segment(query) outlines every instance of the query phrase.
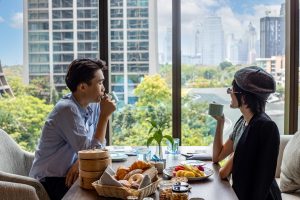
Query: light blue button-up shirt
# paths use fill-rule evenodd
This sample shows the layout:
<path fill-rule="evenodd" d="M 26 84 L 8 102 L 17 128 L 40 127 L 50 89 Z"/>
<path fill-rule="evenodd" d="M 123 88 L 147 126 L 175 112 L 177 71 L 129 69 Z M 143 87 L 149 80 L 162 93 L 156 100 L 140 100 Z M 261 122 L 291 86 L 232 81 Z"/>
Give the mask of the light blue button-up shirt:
<path fill-rule="evenodd" d="M 100 148 L 106 145 L 99 143 L 101 142 L 93 138 L 96 129 L 99 117 L 100 109 L 99 103 L 92 103 L 86 108 L 81 107 L 72 94 L 68 94 L 61 99 L 56 105 L 48 117 L 43 128 L 41 137 L 35 154 L 35 158 L 33 162 L 33 165 L 30 171 L 30 176 L 39 180 L 45 177 L 65 177 L 69 169 L 77 160 L 77 152 L 84 149 Z"/>

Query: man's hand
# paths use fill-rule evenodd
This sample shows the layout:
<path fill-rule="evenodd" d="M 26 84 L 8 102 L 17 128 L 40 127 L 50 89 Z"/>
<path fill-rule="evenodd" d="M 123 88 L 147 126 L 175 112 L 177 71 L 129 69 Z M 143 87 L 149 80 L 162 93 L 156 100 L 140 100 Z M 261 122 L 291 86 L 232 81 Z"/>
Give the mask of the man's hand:
<path fill-rule="evenodd" d="M 66 176 L 66 180 L 65 183 L 67 187 L 71 187 L 74 182 L 75 182 L 78 177 L 79 173 L 79 160 L 77 160 L 70 168 Z"/>
<path fill-rule="evenodd" d="M 105 118 L 109 118 L 112 113 L 116 110 L 116 107 L 115 102 L 111 100 L 107 97 L 105 97 L 105 98 L 101 100 L 100 105 L 100 110 L 101 108 L 100 115 Z"/>

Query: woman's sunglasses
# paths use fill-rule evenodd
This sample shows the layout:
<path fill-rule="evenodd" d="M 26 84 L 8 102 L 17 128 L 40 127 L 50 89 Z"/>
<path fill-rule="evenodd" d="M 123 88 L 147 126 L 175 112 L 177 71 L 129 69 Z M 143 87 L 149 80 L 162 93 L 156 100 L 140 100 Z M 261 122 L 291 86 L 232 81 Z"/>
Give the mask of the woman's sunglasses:
<path fill-rule="evenodd" d="M 240 94 L 243 92 L 236 92 L 232 90 L 234 89 L 230 88 L 227 88 L 227 94 L 233 94 L 231 93 Z"/>

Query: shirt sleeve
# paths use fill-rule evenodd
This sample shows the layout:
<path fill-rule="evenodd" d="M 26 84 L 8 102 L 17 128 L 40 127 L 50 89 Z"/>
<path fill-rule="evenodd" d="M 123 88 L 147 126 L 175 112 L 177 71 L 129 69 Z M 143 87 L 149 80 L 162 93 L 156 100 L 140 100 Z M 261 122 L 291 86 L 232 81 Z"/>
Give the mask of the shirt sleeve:
<path fill-rule="evenodd" d="M 60 130 L 59 132 L 66 142 L 77 152 L 84 149 L 99 148 L 103 148 L 101 147 L 105 146 L 105 141 L 103 145 L 99 140 L 98 140 L 93 137 L 91 139 L 87 136 L 87 132 L 84 121 L 80 115 L 80 113 L 77 108 L 70 106 L 63 108 L 59 114 L 58 120 L 55 122 L 57 123 Z"/>

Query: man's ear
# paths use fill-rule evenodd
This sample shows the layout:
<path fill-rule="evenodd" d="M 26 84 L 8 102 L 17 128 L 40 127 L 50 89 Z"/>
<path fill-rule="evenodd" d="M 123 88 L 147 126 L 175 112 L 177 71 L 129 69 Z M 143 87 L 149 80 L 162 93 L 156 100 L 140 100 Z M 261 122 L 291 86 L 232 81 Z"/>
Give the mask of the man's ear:
<path fill-rule="evenodd" d="M 83 91 L 87 88 L 87 84 L 83 82 L 78 85 L 78 89 L 81 91 Z"/>

